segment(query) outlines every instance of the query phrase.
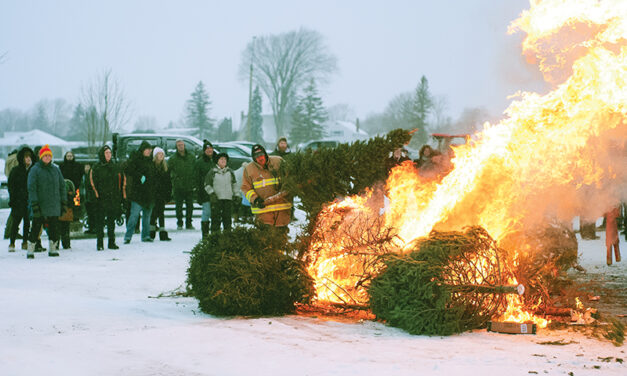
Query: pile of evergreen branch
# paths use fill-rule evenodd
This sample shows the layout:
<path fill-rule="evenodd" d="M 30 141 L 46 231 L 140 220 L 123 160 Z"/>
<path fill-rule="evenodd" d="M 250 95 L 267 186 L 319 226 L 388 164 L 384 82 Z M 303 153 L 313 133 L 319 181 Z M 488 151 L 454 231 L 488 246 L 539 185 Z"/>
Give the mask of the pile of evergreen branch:
<path fill-rule="evenodd" d="M 379 182 L 384 182 L 386 178 L 386 160 L 391 152 L 396 148 L 406 145 L 412 137 L 407 130 L 398 129 L 388 133 L 385 137 L 375 137 L 365 141 L 357 141 L 351 144 L 341 144 L 337 147 L 332 149 L 326 148 L 314 151 L 310 150 L 287 155 L 282 166 L 282 183 L 281 190 L 285 190 L 293 197 L 298 196 L 310 222 L 315 218 L 324 204 L 331 202 L 337 198 L 357 194 Z"/>
<path fill-rule="evenodd" d="M 286 255 L 291 249 L 283 232 L 240 227 L 228 232 L 213 234 L 196 245 L 191 252 L 190 265 L 188 269 L 187 287 L 192 296 L 198 299 L 201 310 L 206 313 L 219 316 L 241 315 L 246 316 L 273 315 L 281 315 L 294 312 L 295 303 L 307 303 L 313 295 L 313 284 L 302 263 Z"/>
<path fill-rule="evenodd" d="M 441 335 L 449 335 L 477 328 L 484 327 L 496 309 L 500 308 L 502 301 L 499 295 L 474 291 L 471 281 L 465 281 L 455 274 L 460 272 L 458 265 L 463 265 L 461 269 L 481 264 L 477 257 L 497 257 L 498 249 L 486 231 L 479 227 L 472 227 L 463 232 L 432 232 L 429 237 L 417 242 L 412 252 L 404 256 L 391 254 L 384 256 L 385 268 L 372 282 L 368 290 L 370 297 L 370 308 L 377 318 L 385 321 L 390 325 L 401 328 L 412 334 Z M 481 284 L 494 286 L 500 283 L 500 272 L 498 268 L 494 268 Z"/>

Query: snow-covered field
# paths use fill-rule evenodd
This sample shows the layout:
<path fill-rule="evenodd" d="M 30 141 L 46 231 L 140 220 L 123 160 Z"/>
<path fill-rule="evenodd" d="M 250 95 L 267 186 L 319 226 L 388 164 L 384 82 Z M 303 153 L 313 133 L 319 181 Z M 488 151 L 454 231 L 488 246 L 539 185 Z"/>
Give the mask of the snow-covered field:
<path fill-rule="evenodd" d="M 199 231 L 171 231 L 172 242 L 141 243 L 137 234 L 130 245 L 121 245 L 123 228 L 118 227 L 119 250 L 97 252 L 95 239 L 72 240 L 72 251 L 60 251 L 61 257 L 51 258 L 45 253 L 37 253 L 35 260 L 26 260 L 25 251 L 7 252 L 8 240 L 0 240 L 0 375 L 380 375 L 526 375 L 530 374 L 627 375 L 627 364 L 618 362 L 615 358 L 626 360 L 625 347 L 616 347 L 609 342 L 590 339 L 578 333 L 541 331 L 536 335 L 510 335 L 491 333 L 482 330 L 443 338 L 410 335 L 376 322 L 347 323 L 300 316 L 257 318 L 217 318 L 201 313 L 194 298 L 153 298 L 184 286 L 190 250 L 200 237 Z M 599 240 L 580 242 L 582 266 L 596 271 L 605 270 L 604 233 Z M 539 342 L 562 340 L 572 343 L 564 346 L 543 345 Z M 627 261 L 611 267 L 612 272 L 624 274 Z M 0 224 L 4 227 L 9 210 L 3 209 L 0 213 Z M 175 219 L 167 218 L 167 226 L 174 229 Z M 621 246 L 625 255 L 627 247 L 623 239 Z M 611 356 L 610 363 L 601 360 Z"/>

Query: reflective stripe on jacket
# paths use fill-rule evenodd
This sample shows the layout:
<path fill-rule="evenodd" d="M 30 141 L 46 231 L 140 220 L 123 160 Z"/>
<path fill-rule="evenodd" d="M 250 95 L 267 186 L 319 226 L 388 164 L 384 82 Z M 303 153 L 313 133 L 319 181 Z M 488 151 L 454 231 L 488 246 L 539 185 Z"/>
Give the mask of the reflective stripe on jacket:
<path fill-rule="evenodd" d="M 262 223 L 275 226 L 285 226 L 289 224 L 291 217 L 291 213 L 292 203 L 285 196 L 261 209 L 254 206 L 254 202 L 258 196 L 264 200 L 279 193 L 279 189 L 281 181 L 278 172 L 283 159 L 277 156 L 269 156 L 268 162 L 265 169 L 254 161 L 249 163 L 244 170 L 241 189 L 244 194 L 245 198 L 253 204 L 251 210 Z"/>

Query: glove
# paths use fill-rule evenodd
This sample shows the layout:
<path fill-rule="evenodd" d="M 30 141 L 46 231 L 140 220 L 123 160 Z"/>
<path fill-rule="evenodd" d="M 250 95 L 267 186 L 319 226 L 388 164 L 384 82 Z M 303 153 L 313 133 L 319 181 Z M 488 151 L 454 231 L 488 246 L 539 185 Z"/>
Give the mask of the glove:
<path fill-rule="evenodd" d="M 140 179 L 141 184 L 144 184 L 146 180 L 146 176 L 144 175 L 142 175 Z"/>
<path fill-rule="evenodd" d="M 33 203 L 32 206 L 33 217 L 35 218 L 39 218 L 42 216 L 41 209 L 38 203 Z"/>
<path fill-rule="evenodd" d="M 213 193 L 209 195 L 209 197 L 211 204 L 217 204 L 218 202 L 218 198 L 216 194 L 214 193 Z"/>
<path fill-rule="evenodd" d="M 254 205 L 258 208 L 262 209 L 265 208 L 265 204 L 263 199 L 259 197 L 257 197 L 254 201 Z"/>

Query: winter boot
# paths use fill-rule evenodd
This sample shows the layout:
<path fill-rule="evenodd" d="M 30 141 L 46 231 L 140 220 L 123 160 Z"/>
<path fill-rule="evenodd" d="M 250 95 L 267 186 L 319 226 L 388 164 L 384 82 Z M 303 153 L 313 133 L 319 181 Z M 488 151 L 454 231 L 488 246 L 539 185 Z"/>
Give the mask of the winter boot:
<path fill-rule="evenodd" d="M 97 251 L 101 251 L 104 250 L 103 242 L 103 238 L 98 238 L 97 241 Z"/>
<path fill-rule="evenodd" d="M 210 222 L 208 221 L 203 221 L 201 222 L 201 226 L 202 238 L 203 240 L 207 238 L 209 233 Z"/>
<path fill-rule="evenodd" d="M 47 250 L 42 246 L 41 242 L 41 239 L 38 239 L 35 246 L 34 252 L 44 252 Z"/>
<path fill-rule="evenodd" d="M 27 250 L 28 248 L 28 243 L 25 239 L 22 243 L 21 248 L 23 250 Z"/>
<path fill-rule="evenodd" d="M 119 249 L 119 245 L 118 247 L 115 242 L 115 238 L 109 238 L 108 243 L 108 249 L 112 249 L 114 250 Z"/>
<path fill-rule="evenodd" d="M 54 242 L 55 241 L 49 241 L 49 245 L 48 254 L 50 257 L 55 257 L 59 256 L 58 249 L 59 242 L 58 241 Z"/>
<path fill-rule="evenodd" d="M 150 230 L 149 235 L 151 239 L 155 239 L 156 235 L 156 226 L 151 225 L 150 228 Z"/>
<path fill-rule="evenodd" d="M 34 252 L 36 245 L 36 243 L 28 242 L 27 255 L 27 259 L 34 259 Z"/>
<path fill-rule="evenodd" d="M 9 244 L 8 252 L 15 252 L 15 245 L 16 244 L 13 243 Z"/>
<path fill-rule="evenodd" d="M 172 239 L 168 237 L 168 235 L 167 231 L 163 230 L 162 229 L 159 233 L 159 237 L 160 241 L 171 241 Z"/>

